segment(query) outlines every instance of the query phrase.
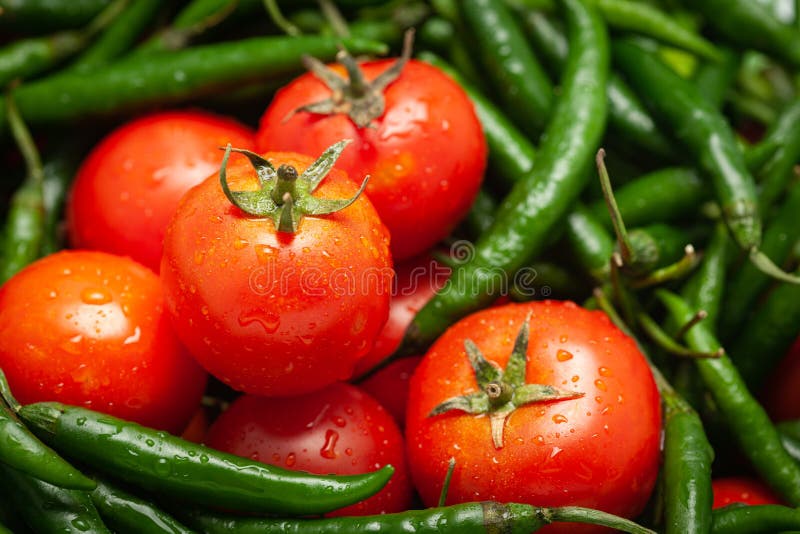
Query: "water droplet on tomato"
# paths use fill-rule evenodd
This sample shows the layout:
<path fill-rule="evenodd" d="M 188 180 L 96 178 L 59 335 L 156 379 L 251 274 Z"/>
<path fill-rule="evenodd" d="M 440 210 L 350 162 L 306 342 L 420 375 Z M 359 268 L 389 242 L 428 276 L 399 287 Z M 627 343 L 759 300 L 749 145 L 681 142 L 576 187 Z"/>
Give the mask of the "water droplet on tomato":
<path fill-rule="evenodd" d="M 82 290 L 80 297 L 85 304 L 94 305 L 100 305 L 109 303 L 112 299 L 112 296 L 108 290 L 101 288 L 86 288 Z"/>
<path fill-rule="evenodd" d="M 598 369 L 599 375 L 605 377 L 610 377 L 613 375 L 612 374 L 611 370 L 606 367 L 602 366 Z"/>
<path fill-rule="evenodd" d="M 262 327 L 266 333 L 271 334 L 277 331 L 280 325 L 280 316 L 273 312 L 264 312 L 260 309 L 256 309 L 244 313 L 239 316 L 238 321 L 241 326 L 246 326 L 252 323 L 256 323 Z"/>
<path fill-rule="evenodd" d="M 296 461 L 296 457 L 295 453 L 289 453 L 286 457 L 285 462 L 284 462 L 287 467 L 291 467 L 295 465 Z"/>
<path fill-rule="evenodd" d="M 533 440 L 537 445 L 543 445 L 545 444 L 545 440 L 543 436 L 539 435 L 538 435 L 534 437 Z"/>
<path fill-rule="evenodd" d="M 565 335 L 561 335 L 559 339 L 560 343 L 565 343 L 568 341 L 568 337 Z"/>
<path fill-rule="evenodd" d="M 244 248 L 249 245 L 249 243 L 246 239 L 240 238 L 238 238 L 233 241 L 233 248 L 237 250 L 240 250 Z"/>
<path fill-rule="evenodd" d="M 600 379 L 596 379 L 594 383 L 597 388 L 598 389 L 602 391 L 607 391 L 607 387 L 604 381 Z"/>
<path fill-rule="evenodd" d="M 560 348 L 557 352 L 556 357 L 559 362 L 564 362 L 570 360 L 574 357 L 573 354 L 568 351 L 561 349 Z"/>
<path fill-rule="evenodd" d="M 337 442 L 339 438 L 339 434 L 335 430 L 327 429 L 325 437 L 325 441 L 320 451 L 320 455 L 324 458 L 328 459 L 332 459 L 336 458 L 336 454 L 335 447 Z"/>
<path fill-rule="evenodd" d="M 579 381 L 580 377 L 577 375 L 573 375 L 571 379 L 572 382 L 576 382 Z"/>
<path fill-rule="evenodd" d="M 343 417 L 339 416 L 335 416 L 331 419 L 335 425 L 339 427 L 345 427 L 346 425 L 346 421 Z"/>
<path fill-rule="evenodd" d="M 568 420 L 565 415 L 559 414 L 557 414 L 552 417 L 553 422 L 557 424 L 565 423 L 569 421 Z"/>

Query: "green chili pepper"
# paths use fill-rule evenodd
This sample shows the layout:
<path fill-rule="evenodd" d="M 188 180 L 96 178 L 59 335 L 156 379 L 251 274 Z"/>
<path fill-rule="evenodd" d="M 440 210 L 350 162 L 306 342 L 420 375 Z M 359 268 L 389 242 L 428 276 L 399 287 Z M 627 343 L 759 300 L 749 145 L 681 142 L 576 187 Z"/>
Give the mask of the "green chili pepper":
<path fill-rule="evenodd" d="M 303 515 L 325 513 L 367 498 L 381 489 L 393 473 L 391 465 L 372 473 L 348 476 L 322 476 L 282 469 L 204 447 L 146 427 L 86 409 L 55 403 L 38 403 L 20 407 L 18 414 L 34 432 L 53 447 L 103 472 L 148 490 L 165 493 L 188 502 L 234 510 Z"/>
<path fill-rule="evenodd" d="M 533 532 L 548 524 L 559 522 L 585 523 L 604 526 L 632 534 L 654 534 L 650 530 L 628 520 L 599 511 L 576 507 L 552 508 L 539 508 L 523 504 L 503 504 L 492 502 L 479 502 L 380 515 L 298 520 L 251 518 L 215 515 L 200 512 L 186 513 L 185 521 L 207 534 L 229 533 L 242 534 L 298 533 L 332 534 L 362 532 L 413 532 L 417 534 L 432 533 L 484 534 L 499 532 Z"/>
<path fill-rule="evenodd" d="M 301 57 L 307 54 L 325 60 L 333 59 L 338 50 L 337 45 L 344 44 L 353 54 L 382 53 L 387 50 L 384 44 L 356 39 L 339 39 L 328 37 L 309 36 L 305 37 L 267 37 L 200 46 L 168 54 L 142 55 L 92 71 L 90 75 L 72 74 L 45 79 L 19 87 L 13 93 L 22 115 L 29 124 L 80 119 L 93 115 L 103 115 L 160 104 L 180 102 L 247 83 L 281 76 L 302 70 Z"/>
<path fill-rule="evenodd" d="M 769 284 L 770 278 L 749 263 L 744 263 L 733 276 L 729 285 L 726 290 L 724 312 L 721 317 L 720 332 L 723 339 L 728 339 L 735 333 L 753 307 L 759 295 Z M 800 211 L 800 184 L 796 184 L 792 188 L 789 195 L 777 214 L 766 229 L 761 250 L 780 265 L 788 258 L 797 239 L 797 222 Z"/>
<path fill-rule="evenodd" d="M 466 281 L 458 287 L 451 284 L 433 298 L 416 316 L 405 336 L 401 351 L 410 350 L 418 353 L 457 319 L 492 301 L 493 274 L 501 270 L 508 277 L 545 246 L 555 225 L 563 218 L 587 182 L 589 166 L 605 127 L 606 109 L 605 91 L 609 62 L 607 36 L 603 22 L 595 11 L 580 0 L 564 0 L 559 3 L 564 7 L 570 35 L 570 54 L 562 84 L 562 92 L 545 135 L 533 169 L 519 180 L 499 208 L 495 223 L 477 242 L 474 257 L 459 266 L 451 279 Z"/>
<path fill-rule="evenodd" d="M 659 9 L 646 3 L 629 0 L 594 0 L 610 27 L 619 30 L 637 33 L 656 39 L 666 44 L 674 46 L 696 54 L 704 58 L 714 61 L 721 61 L 721 54 L 718 48 L 698 34 L 690 30 Z"/>
<path fill-rule="evenodd" d="M 612 72 L 609 77 L 607 89 L 608 105 L 608 125 L 613 137 L 617 138 L 623 143 L 641 148 L 664 159 L 673 157 L 672 143 L 660 131 L 652 118 L 632 90 L 619 76 Z M 569 49 L 566 37 L 546 16 L 535 11 L 527 11 L 521 14 L 521 20 L 536 51 L 547 64 L 551 72 L 559 75 L 564 67 Z"/>
<path fill-rule="evenodd" d="M 108 526 L 112 528 L 117 534 L 192 534 L 195 532 L 183 525 L 170 515 L 156 507 L 153 503 L 136 496 L 114 485 L 109 480 L 94 476 L 97 486 L 91 494 L 91 499 L 100 515 Z"/>
<path fill-rule="evenodd" d="M 568 218 L 565 239 L 573 255 L 577 260 L 579 264 L 595 281 L 604 282 L 609 279 L 611 257 L 614 250 L 614 240 L 604 227 L 599 218 L 582 204 L 578 204 Z M 606 213 L 604 218 L 608 218 Z"/>
<path fill-rule="evenodd" d="M 689 81 L 683 79 L 660 61 L 656 55 L 648 51 L 639 41 L 625 39 L 616 42 L 614 46 L 615 59 L 629 80 L 657 117 L 669 126 L 705 173 L 710 177 L 723 213 L 723 217 L 734 239 L 740 247 L 749 252 L 751 261 L 763 271 L 776 278 L 797 283 L 795 279 L 775 266 L 759 249 L 761 242 L 761 226 L 754 180 L 746 166 L 743 156 L 737 145 L 732 131 L 726 120 L 703 97 Z"/>
<path fill-rule="evenodd" d="M 22 32 L 44 33 L 57 30 L 80 27 L 88 23 L 107 6 L 111 3 L 111 0 L 70 0 L 64 1 L 42 0 L 0 0 L 0 9 L 3 13 L 0 17 L 0 27 Z"/>
<path fill-rule="evenodd" d="M 5 282 L 20 270 L 39 257 L 44 231 L 44 214 L 43 171 L 38 151 L 25 124 L 20 116 L 13 98 L 7 95 L 5 105 L 12 134 L 25 160 L 27 171 L 27 176 L 11 198 L 3 238 L 0 265 L 0 284 Z"/>
<path fill-rule="evenodd" d="M 736 80 L 739 64 L 739 55 L 726 48 L 717 48 L 720 55 L 719 60 L 703 62 L 694 73 L 693 82 L 700 92 L 711 105 L 717 109 L 721 108 L 728 92 Z"/>
<path fill-rule="evenodd" d="M 112 534 L 104 524 L 87 493 L 79 490 L 69 490 L 48 484 L 0 463 L 0 484 L 5 486 L 7 496 L 12 503 L 17 513 L 32 530 L 38 533 L 55 534 L 84 534 L 88 532 L 95 534 Z"/>
<path fill-rule="evenodd" d="M 752 397 L 736 367 L 725 354 L 717 358 L 704 358 L 694 360 L 700 374 L 739 444 L 741 452 L 749 459 L 763 480 L 767 483 L 790 503 L 796 505 L 800 502 L 800 466 L 794 462 L 783 447 L 778 433 L 762 406 Z M 655 294 L 664 304 L 673 321 L 677 324 L 685 324 L 694 317 L 694 312 L 682 298 L 663 289 L 658 289 Z M 721 347 L 702 320 L 687 331 L 686 339 L 690 349 L 711 354 Z"/>
<path fill-rule="evenodd" d="M 785 107 L 766 134 L 763 143 L 773 143 L 778 146 L 770 158 L 761 166 L 757 174 L 760 187 L 759 198 L 761 209 L 767 211 L 786 190 L 789 182 L 795 175 L 794 169 L 800 160 L 800 98 Z"/>
<path fill-rule="evenodd" d="M 687 6 L 704 15 L 708 24 L 728 40 L 745 48 L 751 48 L 769 53 L 788 62 L 796 67 L 800 66 L 800 31 L 797 27 L 780 22 L 761 2 L 749 0 L 684 0 Z"/>
<path fill-rule="evenodd" d="M 92 490 L 96 484 L 63 459 L 54 451 L 39 441 L 17 418 L 5 403 L 0 400 L 0 462 L 12 467 L 16 470 L 37 478 L 53 485 L 71 489 Z M 0 369 L 0 391 L 4 388 L 3 395 L 11 402 L 15 402 L 5 386 L 6 381 L 3 373 Z"/>
<path fill-rule="evenodd" d="M 777 505 L 743 505 L 733 504 L 713 511 L 713 525 L 710 533 L 715 534 L 760 534 L 789 531 L 795 531 L 800 529 L 800 509 Z"/>
<path fill-rule="evenodd" d="M 43 37 L 18 40 L 0 49 L 0 87 L 4 87 L 16 79 L 25 79 L 45 71 L 87 46 L 96 33 L 113 21 L 125 5 L 128 0 L 117 0 L 98 15 L 86 29 L 78 31 L 66 31 Z"/>
<path fill-rule="evenodd" d="M 489 229 L 494 221 L 494 217 L 497 206 L 497 202 L 494 198 L 485 188 L 481 188 L 476 197 L 464 222 L 468 234 L 473 238 L 477 238 Z"/>
<path fill-rule="evenodd" d="M 521 30 L 502 0 L 465 0 L 460 4 L 462 17 L 472 38 L 477 41 L 480 61 L 495 89 L 500 96 L 505 110 L 510 113 L 521 129 L 534 139 L 541 133 L 551 112 L 554 99 L 552 86 L 542 67 L 530 49 Z"/>
<path fill-rule="evenodd" d="M 706 317 L 702 320 L 713 333 L 720 313 L 722 299 L 726 286 L 727 253 L 729 240 L 725 227 L 720 224 L 715 227 L 715 231 L 710 242 L 705 251 L 703 259 L 698 269 L 683 287 L 681 294 L 688 304 L 696 309 L 703 309 L 706 313 Z"/>
<path fill-rule="evenodd" d="M 662 169 L 644 175 L 616 189 L 614 193 L 622 218 L 629 226 L 636 227 L 655 223 L 684 221 L 696 213 L 702 203 L 710 199 L 710 191 L 708 185 L 693 169 L 680 167 Z M 592 212 L 606 228 L 612 228 L 611 220 L 608 216 L 608 209 L 604 202 L 598 201 L 591 205 Z"/>

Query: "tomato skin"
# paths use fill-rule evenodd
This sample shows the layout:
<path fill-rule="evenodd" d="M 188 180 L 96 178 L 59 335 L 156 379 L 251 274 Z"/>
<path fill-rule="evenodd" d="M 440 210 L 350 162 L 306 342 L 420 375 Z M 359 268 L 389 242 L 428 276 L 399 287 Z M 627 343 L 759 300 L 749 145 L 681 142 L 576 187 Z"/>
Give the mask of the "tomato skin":
<path fill-rule="evenodd" d="M 800 418 L 800 338 L 799 336 L 787 354 L 775 369 L 771 377 L 767 380 L 763 395 L 764 406 L 774 421 L 782 421 Z"/>
<path fill-rule="evenodd" d="M 633 342 L 612 325 L 604 313 L 585 310 L 570 302 L 545 301 L 496 307 L 478 312 L 456 323 L 432 346 L 411 378 L 406 424 L 408 459 L 415 485 L 427 507 L 436 504 L 451 456 L 457 462 L 446 503 L 488 500 L 529 503 L 541 506 L 579 505 L 595 508 L 631 518 L 642 510 L 654 485 L 659 464 L 660 399 L 647 364 Z M 504 369 L 522 323 L 528 312 L 532 312 L 526 381 L 583 392 L 585 397 L 519 407 L 506 421 L 503 448 L 497 449 L 493 446 L 488 416 L 478 417 L 455 411 L 428 418 L 432 409 L 445 400 L 476 391 L 477 383 L 464 349 L 464 339 L 472 339 L 486 358 Z M 546 532 L 596 532 L 598 527 L 570 525 L 550 525 Z"/>
<path fill-rule="evenodd" d="M 359 384 L 361 388 L 376 399 L 393 417 L 399 426 L 403 428 L 405 424 L 406 410 L 408 399 L 409 384 L 411 376 L 422 358 L 421 356 L 413 356 L 397 359 Z"/>
<path fill-rule="evenodd" d="M 754 479 L 742 477 L 731 477 L 727 478 L 720 478 L 712 480 L 713 500 L 712 508 L 717 509 L 735 503 L 750 505 L 773 504 L 784 504 L 780 500 L 769 488 L 759 481 Z"/>
<path fill-rule="evenodd" d="M 396 260 L 406 259 L 423 252 L 448 235 L 458 221 L 465 216 L 478 191 L 486 165 L 487 147 L 482 129 L 469 99 L 458 85 L 436 68 L 412 59 L 405 66 L 401 75 L 384 90 L 385 112 L 381 117 L 374 119 L 371 126 L 359 129 L 345 114 L 325 116 L 302 112 L 286 117 L 301 106 L 327 98 L 331 95 L 331 90 L 310 73 L 300 76 L 278 92 L 262 117 L 256 139 L 258 150 L 285 150 L 316 155 L 339 139 L 354 139 L 353 148 L 344 153 L 338 165 L 357 181 L 369 174 L 367 193 L 390 232 L 392 253 Z M 365 62 L 361 66 L 367 80 L 372 80 L 387 69 L 395 60 Z M 334 69 L 343 76 L 347 76 L 343 68 L 335 64 Z"/>
<path fill-rule="evenodd" d="M 219 149 L 229 143 L 238 148 L 254 149 L 254 132 L 234 120 L 199 111 L 168 111 L 149 115 L 129 122 L 105 137 L 92 151 L 79 169 L 67 204 L 66 215 L 70 241 L 73 247 L 104 251 L 129 256 L 158 272 L 164 233 L 182 195 L 189 189 L 219 169 L 223 153 Z"/>
<path fill-rule="evenodd" d="M 307 395 L 289 398 L 266 398 L 249 395 L 241 396 L 213 423 L 205 443 L 214 448 L 281 467 L 321 474 L 357 474 L 373 471 L 390 463 L 396 470 L 387 485 L 378 493 L 363 501 L 328 514 L 328 516 L 363 515 L 398 512 L 410 507 L 412 492 L 406 464 L 403 438 L 392 418 L 377 401 L 355 386 L 343 383 L 337 383 Z"/>
<path fill-rule="evenodd" d="M 153 427 L 178 433 L 185 426 L 200 403 L 207 376 L 179 343 L 163 310 L 161 284 L 153 272 L 130 259 L 99 252 L 65 251 L 46 257 L 28 266 L 0 288 L 0 365 L 6 374 L 13 392 L 21 403 L 52 401 L 84 406 Z"/>
<path fill-rule="evenodd" d="M 166 233 L 161 273 L 164 283 L 167 306 L 180 339 L 207 370 L 223 382 L 240 391 L 269 396 L 299 395 L 351 377 L 355 363 L 367 353 L 387 317 L 392 271 L 387 232 L 364 195 L 342 211 L 320 217 L 304 217 L 296 234 L 278 233 L 271 219 L 247 215 L 229 202 L 221 190 L 218 177 L 214 175 L 185 194 Z M 351 198 L 359 187 L 334 167 L 313 195 L 319 198 Z M 227 176 L 232 191 L 257 189 L 257 174 L 247 162 L 229 166 Z M 313 160 L 309 157 L 286 153 L 272 153 L 265 155 L 274 165 L 291 164 L 301 173 Z"/>

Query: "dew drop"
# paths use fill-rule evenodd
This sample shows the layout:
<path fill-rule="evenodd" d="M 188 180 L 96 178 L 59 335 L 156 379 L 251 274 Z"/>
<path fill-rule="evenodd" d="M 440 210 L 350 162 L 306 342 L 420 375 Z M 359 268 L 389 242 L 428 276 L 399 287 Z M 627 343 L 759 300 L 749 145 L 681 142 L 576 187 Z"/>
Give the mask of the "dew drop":
<path fill-rule="evenodd" d="M 565 423 L 569 421 L 568 420 L 565 415 L 559 414 L 557 414 L 552 417 L 553 422 L 557 424 Z"/>
<path fill-rule="evenodd" d="M 287 467 L 291 467 L 295 465 L 296 461 L 296 457 L 295 453 L 289 453 L 286 457 L 285 462 L 284 462 Z"/>
<path fill-rule="evenodd" d="M 81 299 L 85 304 L 94 305 L 100 305 L 109 303 L 112 299 L 111 295 L 107 290 L 100 288 L 86 288 L 81 293 Z"/>
<path fill-rule="evenodd" d="M 569 360 L 573 358 L 573 354 L 568 351 L 562 349 L 558 349 L 556 357 L 559 362 L 564 362 Z"/>
<path fill-rule="evenodd" d="M 612 374 L 611 370 L 606 367 L 602 366 L 598 369 L 599 375 L 605 377 L 610 377 L 613 375 Z"/>
<path fill-rule="evenodd" d="M 334 430 L 328 429 L 325 436 L 325 441 L 320 451 L 320 455 L 324 458 L 328 459 L 332 459 L 336 458 L 336 454 L 335 447 L 339 437 L 339 433 Z"/>
<path fill-rule="evenodd" d="M 607 387 L 604 381 L 600 379 L 596 379 L 594 383 L 597 388 L 598 389 L 602 391 L 607 391 Z"/>

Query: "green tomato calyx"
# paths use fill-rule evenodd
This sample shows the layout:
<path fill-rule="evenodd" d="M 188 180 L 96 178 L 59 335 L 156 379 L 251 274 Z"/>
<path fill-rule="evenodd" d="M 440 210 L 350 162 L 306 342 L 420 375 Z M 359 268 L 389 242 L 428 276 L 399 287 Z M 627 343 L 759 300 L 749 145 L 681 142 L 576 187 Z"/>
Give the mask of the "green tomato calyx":
<path fill-rule="evenodd" d="M 399 77 L 405 65 L 411 57 L 413 41 L 413 30 L 408 30 L 405 35 L 402 54 L 394 63 L 371 82 L 367 81 L 355 58 L 342 48 L 337 55 L 337 59 L 345 68 L 348 74 L 346 79 L 320 61 L 310 56 L 303 56 L 304 66 L 331 90 L 331 96 L 322 100 L 304 105 L 290 112 L 284 120 L 288 120 L 294 114 L 301 111 L 324 115 L 339 114 L 346 114 L 359 129 L 368 126 L 376 119 L 382 116 L 385 110 L 385 100 L 383 93 L 387 86 Z"/>
<path fill-rule="evenodd" d="M 278 232 L 296 233 L 304 216 L 318 216 L 330 214 L 342 210 L 350 205 L 359 197 L 366 187 L 369 177 L 365 177 L 359 189 L 354 196 L 348 199 L 325 199 L 315 198 L 312 194 L 332 168 L 344 149 L 352 141 L 343 140 L 331 146 L 300 175 L 292 165 L 280 165 L 277 170 L 267 159 L 251 151 L 227 146 L 220 170 L 220 183 L 223 191 L 230 202 L 249 215 L 272 218 Z M 231 152 L 240 153 L 247 157 L 257 173 L 260 189 L 253 191 L 231 191 L 226 177 L 227 165 Z"/>
<path fill-rule="evenodd" d="M 430 417 L 456 410 L 475 415 L 484 415 L 488 414 L 493 442 L 496 449 L 501 449 L 504 444 L 503 434 L 506 420 L 518 408 L 527 404 L 579 398 L 585 393 L 565 390 L 554 386 L 538 384 L 529 384 L 525 382 L 530 315 L 528 314 L 518 334 L 510 357 L 505 369 L 501 369 L 496 363 L 487 360 L 475 344 L 469 338 L 464 341 L 466 353 L 475 375 L 479 391 L 465 395 L 453 397 L 434 407 L 429 414 Z"/>

